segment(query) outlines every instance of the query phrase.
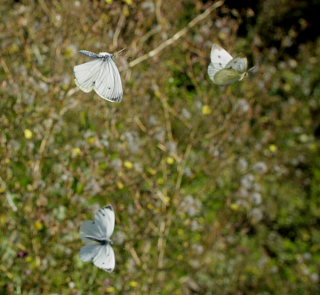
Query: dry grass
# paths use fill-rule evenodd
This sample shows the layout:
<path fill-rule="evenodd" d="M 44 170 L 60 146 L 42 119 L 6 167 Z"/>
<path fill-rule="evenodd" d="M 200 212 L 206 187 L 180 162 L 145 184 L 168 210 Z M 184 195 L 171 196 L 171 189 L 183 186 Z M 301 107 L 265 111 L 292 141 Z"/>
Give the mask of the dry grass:
<path fill-rule="evenodd" d="M 205 12 L 213 2 L 195 1 L 7 1 L 1 1 L 0 46 L 0 94 L 1 197 L 0 214 L 1 241 L 0 294 L 283 294 L 316 294 L 319 290 L 319 180 L 320 176 L 318 131 L 319 117 L 319 40 L 313 40 L 300 45 L 298 53 L 292 57 L 286 54 L 285 47 L 277 48 L 259 45 L 258 26 L 248 24 L 246 37 L 239 37 L 239 29 L 253 9 L 233 10 L 224 4 L 216 10 Z M 114 52 L 123 48 L 127 50 L 117 58 L 123 80 L 125 95 L 122 104 L 108 103 L 93 93 L 87 94 L 77 90 L 73 81 L 73 66 L 86 60 L 76 52 L 81 49 Z M 114 273 L 108 274 L 79 259 L 78 253 L 83 244 L 79 238 L 79 227 L 85 219 L 91 219 L 95 211 L 110 202 L 116 210 L 115 246 L 116 266 Z M 234 54 L 241 53 L 248 56 L 251 63 L 258 65 L 259 71 L 242 82 L 225 88 L 215 87 L 206 74 L 211 43 L 218 42 Z M 254 15 L 260 25 L 269 15 Z M 188 26 L 199 15 L 200 22 Z"/>

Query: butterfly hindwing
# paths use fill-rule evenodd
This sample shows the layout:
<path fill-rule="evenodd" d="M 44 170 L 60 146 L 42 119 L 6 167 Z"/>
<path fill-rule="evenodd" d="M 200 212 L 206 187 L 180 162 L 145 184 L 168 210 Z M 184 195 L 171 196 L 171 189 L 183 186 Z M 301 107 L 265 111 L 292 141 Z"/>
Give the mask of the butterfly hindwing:
<path fill-rule="evenodd" d="M 87 93 L 91 91 L 94 87 L 96 80 L 100 73 L 103 61 L 99 59 L 96 59 L 89 62 L 75 66 L 74 69 L 75 81 L 77 86 L 83 91 Z"/>
<path fill-rule="evenodd" d="M 98 253 L 101 246 L 99 245 L 86 245 L 82 247 L 80 251 L 80 259 L 85 262 L 93 261 L 93 260 L 96 256 Z"/>
<path fill-rule="evenodd" d="M 243 73 L 240 72 L 233 69 L 223 69 L 216 73 L 216 74 L 214 78 L 215 79 L 215 83 L 219 85 L 227 85 L 233 83 L 233 82 L 241 80 Z"/>
<path fill-rule="evenodd" d="M 111 272 L 114 270 L 115 264 L 115 257 L 113 248 L 108 244 L 107 245 L 103 245 L 99 246 L 99 249 L 96 255 L 93 260 L 93 262 L 97 267 L 109 272 Z"/>

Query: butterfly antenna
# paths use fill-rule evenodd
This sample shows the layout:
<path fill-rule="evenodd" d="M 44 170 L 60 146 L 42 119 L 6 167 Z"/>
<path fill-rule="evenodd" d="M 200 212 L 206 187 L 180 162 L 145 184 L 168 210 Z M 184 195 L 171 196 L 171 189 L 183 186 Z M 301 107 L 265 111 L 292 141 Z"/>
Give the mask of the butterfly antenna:
<path fill-rule="evenodd" d="M 117 56 L 123 51 L 127 49 L 125 48 L 122 49 L 114 53 L 115 56 Z"/>
<path fill-rule="evenodd" d="M 254 73 L 258 71 L 258 70 L 257 66 L 255 66 L 251 67 L 248 71 L 249 72 L 253 72 Z"/>

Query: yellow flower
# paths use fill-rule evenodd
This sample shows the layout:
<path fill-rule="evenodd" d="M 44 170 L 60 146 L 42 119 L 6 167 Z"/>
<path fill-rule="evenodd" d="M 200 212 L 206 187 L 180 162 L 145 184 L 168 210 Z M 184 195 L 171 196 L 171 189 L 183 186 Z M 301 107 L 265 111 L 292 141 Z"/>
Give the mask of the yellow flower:
<path fill-rule="evenodd" d="M 6 222 L 6 216 L 5 215 L 1 215 L 0 218 L 0 224 L 5 224 Z"/>
<path fill-rule="evenodd" d="M 152 169 L 153 168 L 148 168 L 147 170 L 151 175 L 155 175 L 156 174 L 156 170 Z"/>
<path fill-rule="evenodd" d="M 234 203 L 230 205 L 230 208 L 235 211 L 237 211 L 241 208 L 240 207 L 238 204 Z"/>
<path fill-rule="evenodd" d="M 125 161 L 124 164 L 124 166 L 128 169 L 132 169 L 133 168 L 133 164 L 129 161 Z"/>
<path fill-rule="evenodd" d="M 26 139 L 31 139 L 33 135 L 32 131 L 28 129 L 25 129 L 24 131 L 24 135 Z"/>
<path fill-rule="evenodd" d="M 32 257 L 33 256 L 27 256 L 25 260 L 28 262 L 31 262 L 33 260 Z"/>
<path fill-rule="evenodd" d="M 69 47 L 68 46 L 65 50 L 65 52 L 64 52 L 66 57 L 71 57 L 75 55 L 75 50 L 73 48 Z"/>
<path fill-rule="evenodd" d="M 108 287 L 106 290 L 106 292 L 111 293 L 115 292 L 115 288 L 113 287 Z"/>
<path fill-rule="evenodd" d="M 33 261 L 33 265 L 36 269 L 37 268 L 41 265 L 41 260 L 39 256 L 36 256 Z"/>
<path fill-rule="evenodd" d="M 132 3 L 132 0 L 125 0 L 125 1 L 128 5 L 132 5 L 133 1 Z"/>
<path fill-rule="evenodd" d="M 205 115 L 210 115 L 212 112 L 211 108 L 209 107 L 211 106 L 205 105 L 202 107 L 202 114 Z"/>
<path fill-rule="evenodd" d="M 76 147 L 78 148 L 73 148 L 72 151 L 73 155 L 77 156 L 81 155 L 81 151 L 80 148 Z"/>
<path fill-rule="evenodd" d="M 278 149 L 276 145 L 273 144 L 269 146 L 269 150 L 272 152 L 276 152 Z"/>
<path fill-rule="evenodd" d="M 157 179 L 158 184 L 164 184 L 164 179 L 161 177 Z"/>
<path fill-rule="evenodd" d="M 183 229 L 178 229 L 178 234 L 179 236 L 183 236 L 185 232 L 184 231 Z"/>
<path fill-rule="evenodd" d="M 96 138 L 94 137 L 90 137 L 88 140 L 88 141 L 90 144 L 94 144 L 96 142 Z"/>
<path fill-rule="evenodd" d="M 137 287 L 138 286 L 138 282 L 134 281 L 131 281 L 130 284 L 131 287 Z"/>
<path fill-rule="evenodd" d="M 39 231 L 42 230 L 44 226 L 43 227 L 43 223 L 39 220 L 37 220 L 34 224 L 35 228 Z"/>
<path fill-rule="evenodd" d="M 124 15 L 127 16 L 131 15 L 130 14 L 130 12 L 128 8 L 126 6 L 124 10 Z"/>
<path fill-rule="evenodd" d="M 9 53 L 12 54 L 19 52 L 19 46 L 15 43 L 13 44 L 9 47 Z"/>
<path fill-rule="evenodd" d="M 167 157 L 166 162 L 167 160 L 167 164 L 171 165 L 174 164 L 175 161 L 173 157 Z"/>
<path fill-rule="evenodd" d="M 114 1 L 112 0 L 106 0 L 104 1 L 108 4 L 110 4 Z"/>
<path fill-rule="evenodd" d="M 170 201 L 170 197 L 169 196 L 165 196 L 164 201 L 166 202 L 164 203 L 169 203 Z"/>
<path fill-rule="evenodd" d="M 310 150 L 314 152 L 316 152 L 318 149 L 318 147 L 316 143 L 312 143 L 309 147 Z"/>
<path fill-rule="evenodd" d="M 124 184 L 122 182 L 118 181 L 117 184 L 118 189 L 122 190 L 124 188 Z"/>
<path fill-rule="evenodd" d="M 6 187 L 4 185 L 0 185 L 0 193 L 2 193 L 6 191 Z"/>

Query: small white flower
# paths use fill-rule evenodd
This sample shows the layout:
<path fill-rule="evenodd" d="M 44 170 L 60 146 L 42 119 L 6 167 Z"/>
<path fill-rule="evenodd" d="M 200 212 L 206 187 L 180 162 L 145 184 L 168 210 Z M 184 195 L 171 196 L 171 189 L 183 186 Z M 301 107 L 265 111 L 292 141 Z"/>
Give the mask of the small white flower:
<path fill-rule="evenodd" d="M 262 200 L 262 197 L 260 193 L 256 192 L 255 191 L 252 195 L 253 202 L 257 205 L 261 204 Z"/>
<path fill-rule="evenodd" d="M 262 211 L 258 208 L 254 208 L 251 212 L 251 216 L 257 221 L 261 221 L 263 217 L 263 215 Z"/>
<path fill-rule="evenodd" d="M 253 187 L 255 179 L 253 175 L 252 174 L 248 174 L 244 176 L 243 176 L 241 180 L 241 185 L 247 189 L 251 189 Z"/>
<path fill-rule="evenodd" d="M 186 119 L 191 119 L 191 114 L 187 109 L 183 108 L 182 111 L 182 116 Z"/>
<path fill-rule="evenodd" d="M 181 210 L 186 213 L 191 217 L 196 215 L 199 214 L 200 211 L 202 206 L 201 202 L 197 199 L 190 195 L 187 195 L 183 200 L 181 204 Z"/>
<path fill-rule="evenodd" d="M 253 170 L 261 174 L 263 174 L 267 172 L 267 165 L 263 162 L 257 162 L 255 165 L 254 163 Z"/>
<path fill-rule="evenodd" d="M 240 170 L 240 171 L 244 171 L 248 169 L 248 163 L 246 159 L 242 158 L 241 157 L 238 161 L 238 166 Z"/>
<path fill-rule="evenodd" d="M 234 107 L 235 107 L 235 110 L 238 110 L 244 113 L 249 111 L 250 109 L 250 105 L 246 99 L 241 99 L 239 100 L 238 100 Z"/>

